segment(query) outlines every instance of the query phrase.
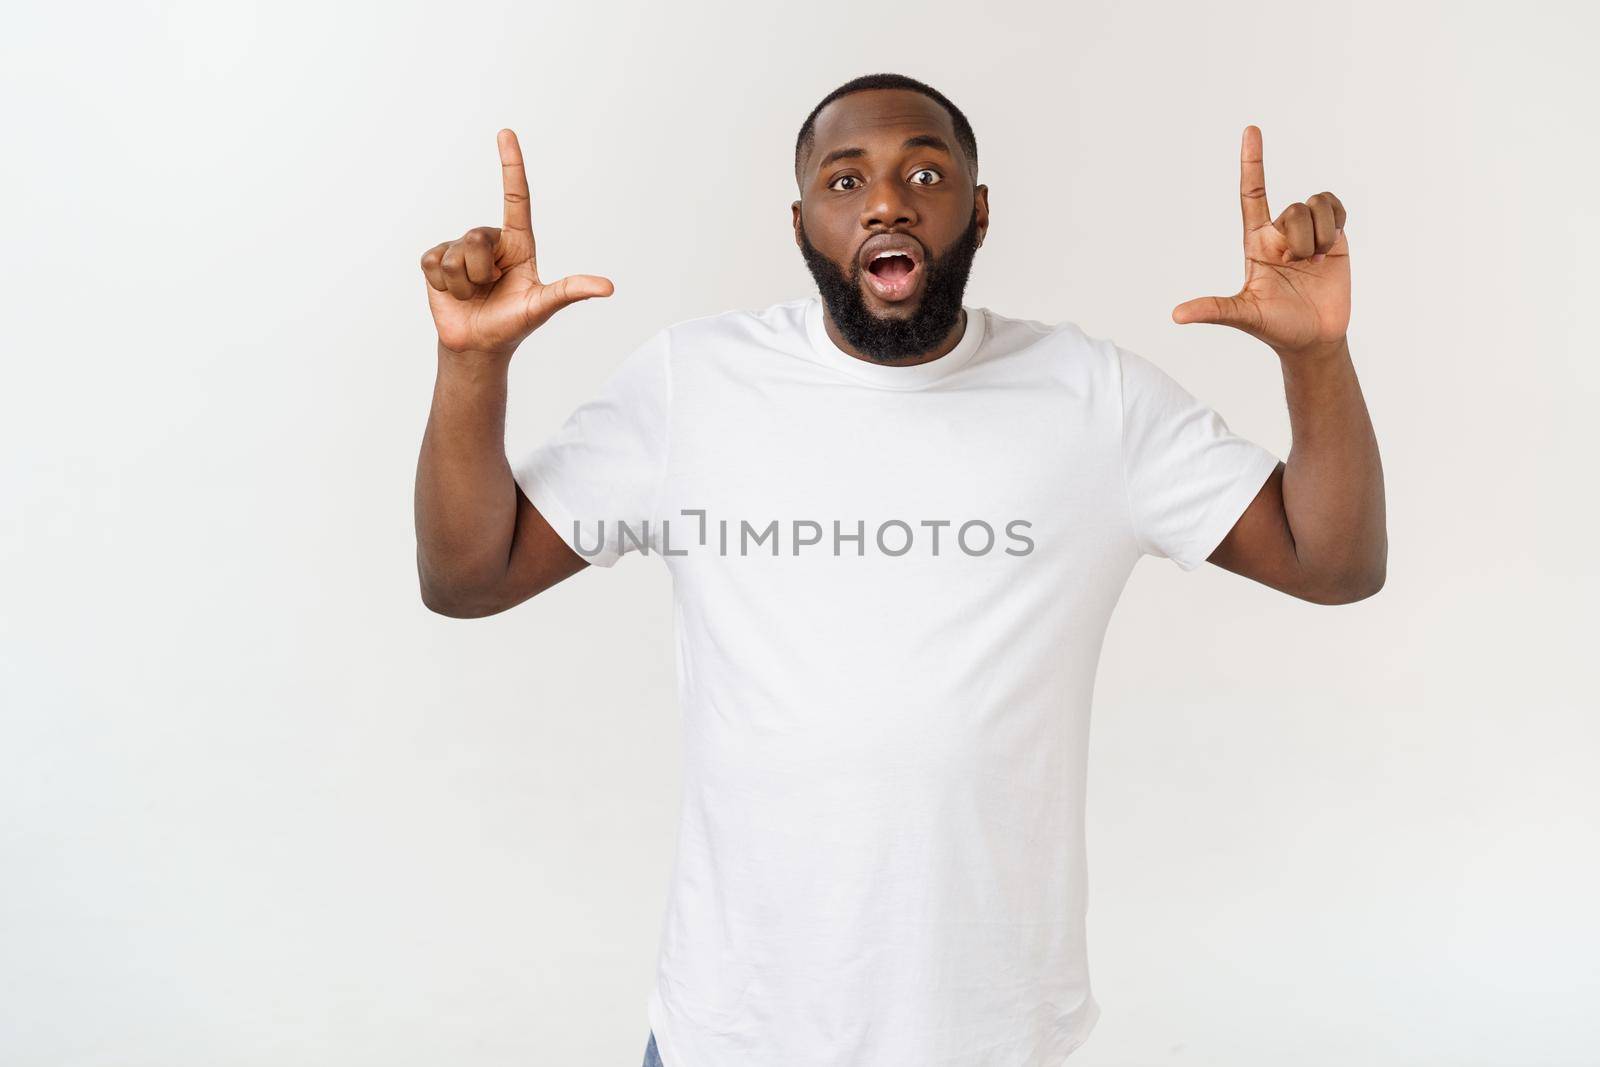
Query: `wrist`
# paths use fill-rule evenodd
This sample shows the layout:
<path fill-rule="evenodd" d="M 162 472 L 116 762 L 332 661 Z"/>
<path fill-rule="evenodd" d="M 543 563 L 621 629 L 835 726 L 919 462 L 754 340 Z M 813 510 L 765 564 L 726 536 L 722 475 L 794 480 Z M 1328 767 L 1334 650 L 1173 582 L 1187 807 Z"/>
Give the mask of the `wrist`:
<path fill-rule="evenodd" d="M 441 365 L 472 367 L 492 367 L 503 366 L 509 363 L 515 351 L 515 347 L 501 350 L 453 349 L 448 346 L 440 339 L 437 343 L 437 357 Z"/>
<path fill-rule="evenodd" d="M 1326 364 L 1339 362 L 1350 357 L 1347 336 L 1342 336 L 1333 341 L 1315 343 L 1301 347 L 1271 346 L 1281 360 L 1293 362 L 1300 365 Z"/>

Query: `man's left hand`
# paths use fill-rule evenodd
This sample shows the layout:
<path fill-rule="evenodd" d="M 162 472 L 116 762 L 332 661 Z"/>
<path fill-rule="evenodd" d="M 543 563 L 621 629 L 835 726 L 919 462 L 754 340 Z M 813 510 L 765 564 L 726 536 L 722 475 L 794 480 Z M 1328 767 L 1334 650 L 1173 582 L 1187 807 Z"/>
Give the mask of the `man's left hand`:
<path fill-rule="evenodd" d="M 1350 279 L 1348 246 L 1344 231 L 1347 210 L 1332 192 L 1323 192 L 1288 207 L 1273 221 L 1265 194 L 1261 131 L 1256 126 L 1246 127 L 1241 146 L 1240 198 L 1244 230 L 1245 282 L 1235 296 L 1208 296 L 1186 301 L 1171 312 L 1175 323 L 1205 322 L 1232 326 L 1260 339 L 1285 356 L 1342 349 L 1350 313 Z"/>

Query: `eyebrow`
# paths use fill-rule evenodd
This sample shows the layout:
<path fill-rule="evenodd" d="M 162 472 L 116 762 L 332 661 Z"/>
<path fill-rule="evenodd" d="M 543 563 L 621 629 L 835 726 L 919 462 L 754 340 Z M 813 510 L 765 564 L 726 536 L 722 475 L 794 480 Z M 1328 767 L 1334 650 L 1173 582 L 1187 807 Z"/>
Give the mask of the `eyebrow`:
<path fill-rule="evenodd" d="M 948 155 L 952 155 L 948 144 L 939 136 L 928 134 L 920 134 L 908 138 L 901 146 L 902 150 L 918 147 L 928 147 L 942 151 Z M 846 158 L 859 158 L 867 154 L 865 149 L 853 146 L 836 149 L 825 156 L 819 163 L 817 169 L 821 170 L 838 160 Z"/>

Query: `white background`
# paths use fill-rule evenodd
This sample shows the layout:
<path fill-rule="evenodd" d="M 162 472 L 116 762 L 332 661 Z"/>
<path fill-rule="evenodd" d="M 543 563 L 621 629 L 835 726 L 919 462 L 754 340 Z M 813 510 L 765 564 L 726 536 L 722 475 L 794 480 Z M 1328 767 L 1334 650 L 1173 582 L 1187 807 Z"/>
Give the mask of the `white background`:
<path fill-rule="evenodd" d="M 606 274 L 616 294 L 562 311 L 515 359 L 507 446 L 531 449 L 638 343 L 667 322 L 813 293 L 790 230 L 793 138 L 814 102 L 855 74 L 898 70 L 947 92 L 975 125 L 993 217 L 966 299 L 1011 316 L 1077 323 L 1154 359 L 1244 433 L 1287 457 L 1290 441 L 1276 356 L 1240 333 L 1169 322 L 1179 300 L 1235 289 L 1241 273 L 1236 192 L 1239 130 L 1262 126 L 1271 209 L 1329 188 L 1347 203 L 1356 291 L 1351 345 L 1383 451 L 1391 545 L 1386 589 L 1356 606 L 1314 607 L 1218 569 L 1144 560 L 1112 621 L 1097 687 L 1090 790 L 1091 957 L 1104 1019 L 1073 1065 L 1595 1064 L 1600 1061 L 1600 800 L 1595 672 L 1595 459 L 1596 17 L 1580 5 L 914 4 L 190 3 L 19 9 L 4 31 L 4 339 L 0 639 L 0 1060 L 10 1067 L 637 1064 L 681 786 L 667 576 L 657 559 L 587 571 L 506 615 L 467 622 L 429 614 L 417 594 L 411 487 L 435 369 L 419 254 L 500 215 L 495 130 L 512 126 L 525 148 L 543 272 Z"/>

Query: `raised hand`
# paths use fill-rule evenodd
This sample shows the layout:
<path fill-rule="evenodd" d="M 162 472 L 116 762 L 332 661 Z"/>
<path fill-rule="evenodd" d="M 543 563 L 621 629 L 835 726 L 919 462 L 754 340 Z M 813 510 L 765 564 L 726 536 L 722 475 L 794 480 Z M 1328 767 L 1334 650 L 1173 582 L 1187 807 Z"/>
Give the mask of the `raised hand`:
<path fill-rule="evenodd" d="M 1350 313 L 1350 280 L 1345 208 L 1332 192 L 1323 192 L 1288 207 L 1272 221 L 1265 192 L 1261 132 L 1254 125 L 1246 127 L 1242 140 L 1240 194 L 1244 233 L 1245 277 L 1242 289 L 1234 296 L 1206 296 L 1184 302 L 1171 312 L 1175 323 L 1205 322 L 1231 326 L 1254 336 L 1284 354 L 1326 350 L 1344 341 Z"/>
<path fill-rule="evenodd" d="M 566 305 L 588 298 L 610 296 L 615 286 L 606 278 L 593 275 L 570 275 L 547 285 L 539 280 L 531 222 L 530 199 L 520 147 L 513 131 L 503 128 L 497 136 L 503 178 L 504 204 L 502 228 L 476 227 L 456 240 L 435 245 L 421 256 L 421 267 L 427 282 L 427 295 L 441 345 L 453 351 L 509 356 L 525 338 Z"/>

